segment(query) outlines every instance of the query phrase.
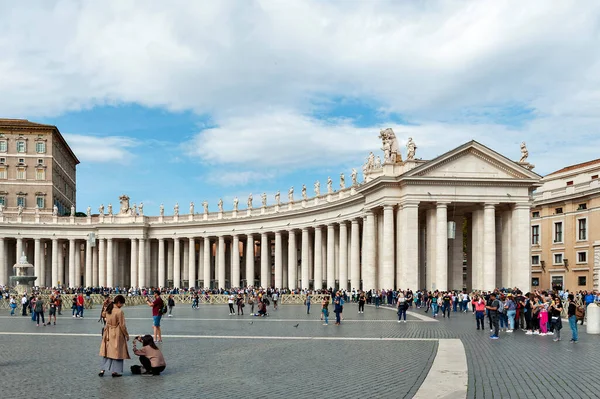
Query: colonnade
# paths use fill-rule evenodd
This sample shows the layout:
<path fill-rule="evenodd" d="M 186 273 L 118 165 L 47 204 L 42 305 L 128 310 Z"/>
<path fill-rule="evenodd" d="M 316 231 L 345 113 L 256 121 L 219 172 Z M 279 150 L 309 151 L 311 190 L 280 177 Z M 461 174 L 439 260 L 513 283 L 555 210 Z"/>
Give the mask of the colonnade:
<path fill-rule="evenodd" d="M 360 217 L 305 226 L 250 232 L 192 235 L 181 237 L 156 230 L 151 224 L 138 238 L 109 237 L 98 225 L 95 238 L 69 236 L 61 239 L 55 235 L 48 239 L 33 237 L 0 238 L 0 285 L 7 284 L 13 262 L 24 252 L 35 267 L 36 285 L 48 286 L 163 287 L 237 287 L 249 285 L 317 289 L 330 287 L 376 289 L 404 288 L 455 289 L 466 287 L 478 289 L 492 289 L 498 286 L 528 286 L 529 266 L 522 252 L 528 252 L 529 206 L 522 205 L 490 203 L 469 205 L 446 202 L 405 202 L 398 204 L 385 204 L 364 211 Z M 448 222 L 454 222 L 456 233 L 453 239 L 449 239 Z M 467 243 L 463 243 L 463 223 L 467 223 Z"/>

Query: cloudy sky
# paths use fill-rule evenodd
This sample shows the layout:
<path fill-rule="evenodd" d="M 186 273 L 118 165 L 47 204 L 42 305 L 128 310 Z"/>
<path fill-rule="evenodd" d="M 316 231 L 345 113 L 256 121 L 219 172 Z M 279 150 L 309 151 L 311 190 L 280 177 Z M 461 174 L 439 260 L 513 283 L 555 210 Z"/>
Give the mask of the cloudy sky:
<path fill-rule="evenodd" d="M 147 214 L 156 214 L 161 201 L 170 210 L 177 200 L 185 210 L 189 201 L 209 201 L 212 211 L 221 197 L 229 209 L 235 195 L 243 205 L 249 193 L 270 195 L 306 184 L 310 191 L 315 180 L 325 181 L 360 167 L 369 152 L 382 146 L 377 138 L 380 128 L 392 127 L 403 145 L 411 135 L 418 146 L 417 157 L 431 159 L 473 138 L 515 160 L 520 156 L 519 143 L 526 140 L 535 171 L 543 175 L 566 165 L 597 158 L 600 145 L 600 2 L 596 1 L 332 1 L 252 1 L 144 1 L 122 0 L 96 2 L 40 1 L 0 3 L 0 116 L 56 124 L 81 160 L 78 170 L 78 210 L 118 201 L 119 194 L 127 193 L 133 202 L 145 201 Z"/>

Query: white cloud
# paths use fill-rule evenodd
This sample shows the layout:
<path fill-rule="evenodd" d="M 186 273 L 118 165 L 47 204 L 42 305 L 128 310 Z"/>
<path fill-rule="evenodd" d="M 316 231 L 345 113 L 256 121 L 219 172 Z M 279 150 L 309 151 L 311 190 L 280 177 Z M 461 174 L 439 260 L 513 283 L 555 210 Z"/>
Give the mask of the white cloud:
<path fill-rule="evenodd" d="M 0 80 L 0 107 L 7 116 L 52 115 L 105 103 L 134 103 L 177 110 L 188 109 L 213 116 L 216 128 L 203 131 L 192 152 L 213 164 L 249 162 L 262 167 L 250 167 L 253 174 L 272 167 L 283 168 L 353 160 L 374 146 L 373 137 L 382 126 L 361 130 L 348 121 L 323 121 L 305 116 L 332 98 L 366 99 L 421 125 L 402 129 L 419 137 L 422 152 L 442 150 L 441 143 L 458 144 L 448 137 L 474 138 L 499 144 L 508 150 L 523 139 L 530 141 L 533 159 L 537 146 L 540 154 L 555 154 L 553 146 L 560 146 L 562 159 L 568 162 L 589 153 L 588 139 L 597 140 L 600 114 L 600 37 L 597 33 L 600 1 L 550 2 L 545 0 L 400 2 L 394 1 L 358 2 L 349 7 L 345 1 L 174 1 L 172 8 L 159 1 L 134 1 L 76 2 L 56 0 L 36 3 L 6 2 L 0 4 L 1 47 L 0 76 L 11 78 Z M 533 120 L 517 128 L 505 128 L 499 115 L 484 115 L 477 110 L 512 105 L 530 109 Z M 123 149 L 106 149 L 105 155 L 85 154 L 93 159 L 124 159 Z M 558 132 L 570 138 L 559 143 Z"/>
<path fill-rule="evenodd" d="M 73 151 L 80 161 L 90 163 L 117 163 L 128 164 L 134 156 L 134 154 L 128 150 L 136 145 L 136 141 L 131 138 L 110 136 L 111 137 L 102 137 L 73 134 L 63 134 Z"/>
<path fill-rule="evenodd" d="M 243 171 L 227 171 L 213 170 L 207 175 L 206 180 L 213 184 L 221 186 L 244 186 L 250 183 L 260 183 L 272 179 L 276 174 L 268 172 L 250 171 L 247 170 Z"/>

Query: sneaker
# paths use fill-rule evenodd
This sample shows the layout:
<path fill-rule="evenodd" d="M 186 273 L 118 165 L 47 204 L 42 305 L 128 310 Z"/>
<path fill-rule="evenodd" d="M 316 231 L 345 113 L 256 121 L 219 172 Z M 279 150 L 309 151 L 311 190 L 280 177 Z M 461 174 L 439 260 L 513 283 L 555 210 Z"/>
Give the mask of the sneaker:
<path fill-rule="evenodd" d="M 534 333 L 533 331 L 533 335 L 540 335 L 540 332 L 539 331 L 535 331 Z"/>
<path fill-rule="evenodd" d="M 478 328 L 477 326 L 477 330 L 480 330 L 479 326 Z"/>
<path fill-rule="evenodd" d="M 554 335 L 554 332 L 550 331 L 551 332 L 547 332 L 547 335 Z"/>
<path fill-rule="evenodd" d="M 406 320 L 402 321 L 405 323 L 406 323 Z"/>
<path fill-rule="evenodd" d="M 512 330 L 506 330 L 507 333 L 511 333 L 514 331 Z"/>
<path fill-rule="evenodd" d="M 495 335 L 493 335 L 489 337 L 491 338 L 489 339 L 495 340 L 499 339 L 499 337 Z"/>
<path fill-rule="evenodd" d="M 329 324 L 327 323 L 323 323 L 324 326 L 327 326 Z"/>
<path fill-rule="evenodd" d="M 573 344 L 577 344 L 578 341 L 574 340 L 571 340 L 572 345 Z"/>
<path fill-rule="evenodd" d="M 528 331 L 524 334 L 527 335 L 533 335 L 533 332 L 529 331 Z"/>
<path fill-rule="evenodd" d="M 398 320 L 398 323 L 401 323 L 401 320 Z"/>
<path fill-rule="evenodd" d="M 541 333 L 538 335 L 542 336 L 546 336 L 548 334 L 546 333 Z"/>
<path fill-rule="evenodd" d="M 561 340 L 562 339 L 556 338 L 552 340 L 555 342 L 557 342 Z"/>

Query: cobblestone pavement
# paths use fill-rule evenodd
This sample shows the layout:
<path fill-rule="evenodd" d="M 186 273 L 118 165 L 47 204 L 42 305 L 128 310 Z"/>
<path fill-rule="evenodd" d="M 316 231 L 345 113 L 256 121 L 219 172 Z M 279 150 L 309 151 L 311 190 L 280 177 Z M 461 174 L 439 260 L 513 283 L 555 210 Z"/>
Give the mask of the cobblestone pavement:
<path fill-rule="evenodd" d="M 323 326 L 316 309 L 308 316 L 303 306 L 282 306 L 277 312 L 270 309 L 271 317 L 229 316 L 227 306 L 209 305 L 194 311 L 186 306 L 176 306 L 173 317 L 163 319 L 164 342 L 161 346 L 169 366 L 162 377 L 126 376 L 120 379 L 97 378 L 100 323 L 96 323 L 99 309 L 88 311 L 84 320 L 73 319 L 64 312 L 57 326 L 38 327 L 28 318 L 20 316 L 0 316 L 0 379 L 2 398 L 97 397 L 149 398 L 182 395 L 201 398 L 284 396 L 288 398 L 308 398 L 336 395 L 370 398 L 410 398 L 415 394 L 425 379 L 436 356 L 438 339 L 457 338 L 463 342 L 467 356 L 469 380 L 467 398 L 506 398 L 535 397 L 596 398 L 600 385 L 589 377 L 600 347 L 600 337 L 588 335 L 580 329 L 580 344 L 569 344 L 570 334 L 568 325 L 564 325 L 562 342 L 552 342 L 553 337 L 525 336 L 523 332 L 501 334 L 501 340 L 490 341 L 488 331 L 477 331 L 472 314 L 452 314 L 451 318 L 428 322 L 409 315 L 407 323 L 397 323 L 394 311 L 367 307 L 364 314 L 357 314 L 357 305 L 346 304 L 342 325 Z M 151 333 L 150 309 L 146 307 L 124 308 L 130 335 Z M 136 362 L 126 361 L 126 370 Z"/>

